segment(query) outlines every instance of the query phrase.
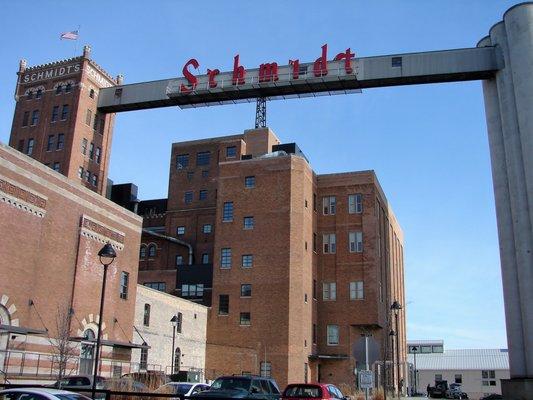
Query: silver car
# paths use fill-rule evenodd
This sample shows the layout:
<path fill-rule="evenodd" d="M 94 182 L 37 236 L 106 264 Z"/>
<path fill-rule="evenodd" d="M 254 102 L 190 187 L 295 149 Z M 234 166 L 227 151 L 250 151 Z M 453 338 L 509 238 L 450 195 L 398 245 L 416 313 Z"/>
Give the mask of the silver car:
<path fill-rule="evenodd" d="M 90 400 L 90 398 L 78 393 L 68 391 L 49 388 L 14 388 L 0 391 L 0 400 Z"/>

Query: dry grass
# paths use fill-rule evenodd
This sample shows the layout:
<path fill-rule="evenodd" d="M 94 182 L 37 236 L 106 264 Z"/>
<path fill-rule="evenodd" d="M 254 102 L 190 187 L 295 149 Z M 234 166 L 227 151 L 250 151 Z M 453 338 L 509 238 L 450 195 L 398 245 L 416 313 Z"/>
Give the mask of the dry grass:
<path fill-rule="evenodd" d="M 344 395 L 348 397 L 353 400 L 365 400 L 365 395 L 364 391 L 358 389 L 351 385 L 345 384 L 340 384 L 338 387 Z"/>
<path fill-rule="evenodd" d="M 372 399 L 375 400 L 383 400 L 385 399 L 384 392 L 383 388 L 378 388 L 373 391 Z"/>

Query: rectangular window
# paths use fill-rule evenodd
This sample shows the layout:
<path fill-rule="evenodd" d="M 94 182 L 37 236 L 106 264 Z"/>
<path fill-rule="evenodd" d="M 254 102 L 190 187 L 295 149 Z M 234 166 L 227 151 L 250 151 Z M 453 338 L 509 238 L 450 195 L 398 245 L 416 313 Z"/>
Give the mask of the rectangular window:
<path fill-rule="evenodd" d="M 93 122 L 93 131 L 96 132 L 98 131 L 98 121 L 99 119 L 97 114 L 95 114 Z"/>
<path fill-rule="evenodd" d="M 262 377 L 271 378 L 272 374 L 272 367 L 270 362 L 268 362 L 264 361 L 260 363 L 260 376 Z"/>
<path fill-rule="evenodd" d="M 46 151 L 52 151 L 54 147 L 55 137 L 54 135 L 50 135 L 48 136 L 47 147 Z"/>
<path fill-rule="evenodd" d="M 194 171 L 188 171 L 187 173 L 187 177 L 188 181 L 192 181 L 192 180 L 194 177 Z"/>
<path fill-rule="evenodd" d="M 187 284 L 182 284 L 181 289 L 181 296 L 184 297 L 189 297 L 189 285 Z"/>
<path fill-rule="evenodd" d="M 31 120 L 31 126 L 33 126 L 37 124 L 39 120 L 39 110 L 33 110 Z"/>
<path fill-rule="evenodd" d="M 254 188 L 255 186 L 255 176 L 249 176 L 245 177 L 245 188 Z"/>
<path fill-rule="evenodd" d="M 64 147 L 64 134 L 58 134 L 57 141 L 56 151 L 57 150 L 62 150 Z"/>
<path fill-rule="evenodd" d="M 317 234 L 315 233 L 313 233 L 313 251 L 316 252 L 317 250 Z"/>
<path fill-rule="evenodd" d="M 146 303 L 144 305 L 143 326 L 149 326 L 150 324 L 150 308 L 151 308 L 150 304 Z"/>
<path fill-rule="evenodd" d="M 33 154 L 34 144 L 34 140 L 33 138 L 29 138 L 28 141 L 27 145 L 26 152 L 27 155 L 31 155 Z"/>
<path fill-rule="evenodd" d="M 177 313 L 176 330 L 179 334 L 180 332 L 181 334 L 182 330 L 183 314 L 180 312 Z"/>
<path fill-rule="evenodd" d="M 193 197 L 193 192 L 191 191 L 186 191 L 184 195 L 184 202 L 185 204 L 189 204 L 192 203 Z"/>
<path fill-rule="evenodd" d="M 252 216 L 247 216 L 249 217 L 244 217 L 244 229 L 246 230 L 250 230 L 254 228 L 254 217 Z"/>
<path fill-rule="evenodd" d="M 323 283 L 323 300 L 336 300 L 336 283 L 334 282 L 329 282 L 327 283 Z"/>
<path fill-rule="evenodd" d="M 219 295 L 219 307 L 218 314 L 221 315 L 228 315 L 229 311 L 229 295 L 224 294 L 220 294 L 222 295 Z"/>
<path fill-rule="evenodd" d="M 208 234 L 212 232 L 212 225 L 210 224 L 204 224 L 202 228 L 202 232 L 205 234 Z"/>
<path fill-rule="evenodd" d="M 51 122 L 56 122 L 58 119 L 59 110 L 59 106 L 53 106 L 51 118 Z"/>
<path fill-rule="evenodd" d="M 231 248 L 222 248 L 221 251 L 221 268 L 231 268 L 232 260 Z"/>
<path fill-rule="evenodd" d="M 98 164 L 100 163 L 101 159 L 101 148 L 99 147 L 96 148 L 95 158 L 95 162 Z"/>
<path fill-rule="evenodd" d="M 336 197 L 334 196 L 325 196 L 327 197 L 323 197 L 323 214 L 326 215 L 334 215 L 336 212 Z"/>
<path fill-rule="evenodd" d="M 89 159 L 91 159 L 92 160 L 94 156 L 94 144 L 95 143 L 91 142 L 89 148 Z"/>
<path fill-rule="evenodd" d="M 23 115 L 23 117 L 22 126 L 24 127 L 28 126 L 29 116 L 29 111 L 25 111 Z"/>
<path fill-rule="evenodd" d="M 53 166 L 53 170 L 57 172 L 60 172 L 60 163 L 58 162 L 54 162 Z"/>
<path fill-rule="evenodd" d="M 70 105 L 67 104 L 63 105 L 61 115 L 61 120 L 63 120 L 63 121 L 67 119 L 69 114 L 69 106 Z"/>
<path fill-rule="evenodd" d="M 251 325 L 251 316 L 249 312 L 241 312 L 240 315 L 240 325 L 247 325 L 245 326 Z"/>
<path fill-rule="evenodd" d="M 179 169 L 183 169 L 188 167 L 189 163 L 189 154 L 178 154 L 176 160 L 176 168 Z"/>
<path fill-rule="evenodd" d="M 84 168 L 80 166 L 78 170 L 78 176 L 80 179 L 83 178 Z"/>
<path fill-rule="evenodd" d="M 317 342 L 317 325 L 315 324 L 313 324 L 312 332 L 312 336 L 313 344 L 316 344 Z"/>
<path fill-rule="evenodd" d="M 199 193 L 199 200 L 205 200 L 207 199 L 207 195 L 208 191 L 204 189 L 205 190 L 200 190 Z"/>
<path fill-rule="evenodd" d="M 462 384 L 462 374 L 455 374 L 455 380 L 454 378 L 455 383 L 460 384 Z"/>
<path fill-rule="evenodd" d="M 85 120 L 86 125 L 91 126 L 92 118 L 92 111 L 89 109 L 87 109 L 86 114 L 86 122 Z"/>
<path fill-rule="evenodd" d="M 204 284 L 183 284 L 181 288 L 181 296 L 184 297 L 202 298 L 203 296 L 204 288 Z"/>
<path fill-rule="evenodd" d="M 351 214 L 358 213 L 362 213 L 362 196 L 363 195 L 359 194 L 348 195 L 349 203 L 349 213 Z"/>
<path fill-rule="evenodd" d="M 234 212 L 233 206 L 233 202 L 224 202 L 223 209 L 223 222 L 229 222 L 233 221 L 233 210 Z"/>
<path fill-rule="evenodd" d="M 209 255 L 208 253 L 204 253 L 203 255 L 202 253 L 202 264 L 209 264 Z"/>
<path fill-rule="evenodd" d="M 177 235 L 184 235 L 186 230 L 185 227 L 186 226 L 178 226 L 177 229 Z"/>
<path fill-rule="evenodd" d="M 327 325 L 327 345 L 338 345 L 339 343 L 339 329 L 338 325 Z"/>
<path fill-rule="evenodd" d="M 91 174 L 89 170 L 86 170 L 85 173 L 85 178 L 86 182 L 90 182 L 90 178 Z"/>
<path fill-rule="evenodd" d="M 247 255 L 242 255 L 242 267 L 245 268 L 249 268 L 253 267 L 253 255 L 249 254 L 245 254 Z"/>
<path fill-rule="evenodd" d="M 93 174 L 91 180 L 92 178 L 92 184 L 93 186 L 97 186 L 98 180 L 98 176 L 95 174 Z"/>
<path fill-rule="evenodd" d="M 316 279 L 313 279 L 313 283 L 312 294 L 314 300 L 318 299 L 317 298 L 317 283 Z"/>
<path fill-rule="evenodd" d="M 359 300 L 364 299 L 364 288 L 363 281 L 356 281 L 354 282 L 350 282 L 349 286 L 350 294 L 350 300 Z"/>
<path fill-rule="evenodd" d="M 363 236 L 362 232 L 358 231 L 356 232 L 349 232 L 349 252 L 354 252 L 359 253 L 363 251 Z"/>
<path fill-rule="evenodd" d="M 164 282 L 148 282 L 144 283 L 144 286 L 157 290 L 164 292 L 166 291 L 166 283 Z"/>
<path fill-rule="evenodd" d="M 18 145 L 18 151 L 23 152 L 24 148 L 24 143 L 25 143 L 24 139 L 20 139 Z"/>
<path fill-rule="evenodd" d="M 120 298 L 123 299 L 127 299 L 128 295 L 129 274 L 130 273 L 122 271 L 121 273 L 120 284 Z"/>
<path fill-rule="evenodd" d="M 87 151 L 88 144 L 88 140 L 85 138 L 82 139 L 81 147 L 81 151 L 83 155 L 86 155 Z"/>
<path fill-rule="evenodd" d="M 183 265 L 183 256 L 181 255 L 176 255 L 175 260 L 175 264 L 176 266 L 180 266 Z"/>
<path fill-rule="evenodd" d="M 210 151 L 206 151 L 202 152 L 198 152 L 197 154 L 196 161 L 196 165 L 199 166 L 205 165 L 209 165 L 210 161 L 210 155 L 211 155 Z"/>
<path fill-rule="evenodd" d="M 332 254 L 336 253 L 336 234 L 332 233 L 334 234 L 324 234 L 323 237 L 323 253 L 326 254 Z"/>
<path fill-rule="evenodd" d="M 235 158 L 237 153 L 236 146 L 228 146 L 230 147 L 226 147 L 226 157 L 229 158 Z"/>
<path fill-rule="evenodd" d="M 99 130 L 99 134 L 103 135 L 104 131 L 105 123 L 105 119 L 103 116 L 101 119 L 100 117 Z"/>
<path fill-rule="evenodd" d="M 141 348 L 139 365 L 139 369 L 142 370 L 147 370 L 148 362 L 147 364 L 148 356 L 148 350 L 146 347 L 142 347 L 144 348 Z M 118 375 L 119 378 L 122 374 L 122 370 Z"/>
<path fill-rule="evenodd" d="M 251 297 L 252 289 L 252 285 L 250 284 L 241 284 L 241 297 Z"/>

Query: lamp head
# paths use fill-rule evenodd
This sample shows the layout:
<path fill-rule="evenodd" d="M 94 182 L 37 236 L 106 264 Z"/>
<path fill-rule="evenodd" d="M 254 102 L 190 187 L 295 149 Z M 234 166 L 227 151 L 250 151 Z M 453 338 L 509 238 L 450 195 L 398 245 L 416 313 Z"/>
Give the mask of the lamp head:
<path fill-rule="evenodd" d="M 174 315 L 171 319 L 170 321 L 173 326 L 177 326 L 178 322 L 178 319 L 177 315 Z"/>
<path fill-rule="evenodd" d="M 102 265 L 107 266 L 111 264 L 114 260 L 116 256 L 116 252 L 115 251 L 111 245 L 110 242 L 107 242 L 98 253 L 99 258 Z"/>

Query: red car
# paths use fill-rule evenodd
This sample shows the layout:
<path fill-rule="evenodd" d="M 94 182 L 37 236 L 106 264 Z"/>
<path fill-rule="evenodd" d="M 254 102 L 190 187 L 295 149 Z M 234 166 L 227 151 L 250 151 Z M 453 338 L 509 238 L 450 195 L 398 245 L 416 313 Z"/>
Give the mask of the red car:
<path fill-rule="evenodd" d="M 336 399 L 347 400 L 348 398 L 344 396 L 340 390 L 335 385 L 320 383 L 310 383 L 308 384 L 289 384 L 285 389 L 282 395 L 282 400 L 296 400 Z"/>

